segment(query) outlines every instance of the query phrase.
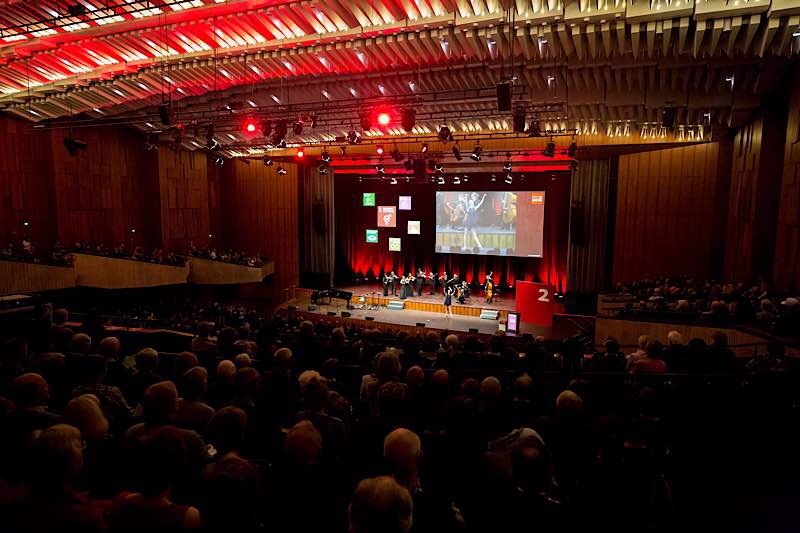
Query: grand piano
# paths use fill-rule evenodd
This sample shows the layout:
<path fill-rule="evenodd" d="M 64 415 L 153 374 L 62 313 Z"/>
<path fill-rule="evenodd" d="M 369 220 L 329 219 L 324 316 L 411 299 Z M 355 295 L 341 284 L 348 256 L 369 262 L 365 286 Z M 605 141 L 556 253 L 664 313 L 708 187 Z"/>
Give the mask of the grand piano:
<path fill-rule="evenodd" d="M 350 302 L 353 296 L 352 292 L 344 291 L 336 289 L 329 289 L 325 290 L 313 291 L 311 297 L 312 303 L 319 305 L 329 305 L 335 299 L 339 299 L 344 301 L 348 309 L 351 309 Z"/>

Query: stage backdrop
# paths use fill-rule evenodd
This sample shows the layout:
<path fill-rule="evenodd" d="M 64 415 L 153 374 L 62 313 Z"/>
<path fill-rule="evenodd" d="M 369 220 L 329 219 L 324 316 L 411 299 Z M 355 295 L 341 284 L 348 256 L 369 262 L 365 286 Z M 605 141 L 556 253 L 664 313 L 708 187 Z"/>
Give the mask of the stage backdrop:
<path fill-rule="evenodd" d="M 566 269 L 569 232 L 570 171 L 557 171 L 515 176 L 513 185 L 506 185 L 501 176 L 495 183 L 489 182 L 489 175 L 470 176 L 470 183 L 461 186 L 407 183 L 401 178 L 396 186 L 375 178 L 359 181 L 358 176 L 337 174 L 334 179 L 336 242 L 336 283 L 340 286 L 381 276 L 383 272 L 393 270 L 398 274 L 422 267 L 426 271 L 455 273 L 470 282 L 484 283 L 486 274 L 493 270 L 495 282 L 503 289 L 514 286 L 517 279 L 551 284 L 560 292 L 566 291 Z M 485 190 L 546 191 L 543 258 L 529 258 L 443 254 L 435 254 L 435 190 Z M 379 227 L 377 210 L 381 206 L 394 206 L 394 227 Z M 399 196 L 411 196 L 411 210 L 397 209 Z M 389 238 L 400 238 L 401 252 L 389 251 Z M 408 221 L 420 221 L 419 235 L 408 233 Z M 374 206 L 364 206 L 363 193 L 375 193 Z M 367 229 L 378 231 L 377 242 L 367 242 Z M 452 176 L 446 176 L 446 182 L 452 183 Z"/>

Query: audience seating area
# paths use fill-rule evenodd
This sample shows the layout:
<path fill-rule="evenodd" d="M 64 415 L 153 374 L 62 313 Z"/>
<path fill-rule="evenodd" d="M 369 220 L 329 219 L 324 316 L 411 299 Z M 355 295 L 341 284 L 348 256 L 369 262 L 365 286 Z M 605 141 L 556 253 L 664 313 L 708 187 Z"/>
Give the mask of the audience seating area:
<path fill-rule="evenodd" d="M 149 530 L 390 532 L 401 531 L 510 531 L 525 527 L 538 531 L 664 531 L 713 526 L 745 531 L 766 483 L 777 493 L 793 495 L 796 467 L 789 450 L 798 443 L 787 426 L 796 420 L 797 391 L 794 366 L 778 343 L 771 343 L 764 357 L 736 359 L 720 333 L 711 344 L 670 333 L 667 339 L 640 338 L 637 348 L 624 351 L 612 338 L 599 349 L 588 349 L 572 337 L 561 341 L 524 337 L 462 335 L 431 331 L 423 336 L 344 328 L 285 317 L 263 318 L 243 308 L 215 308 L 196 311 L 195 332 L 168 343 L 154 334 L 145 349 L 105 327 L 101 318 L 90 315 L 77 322 L 64 309 L 3 323 L 0 405 L 3 440 L 0 458 L 0 501 L 3 531 L 145 531 Z M 775 520 L 790 520 L 789 506 L 773 510 Z"/>

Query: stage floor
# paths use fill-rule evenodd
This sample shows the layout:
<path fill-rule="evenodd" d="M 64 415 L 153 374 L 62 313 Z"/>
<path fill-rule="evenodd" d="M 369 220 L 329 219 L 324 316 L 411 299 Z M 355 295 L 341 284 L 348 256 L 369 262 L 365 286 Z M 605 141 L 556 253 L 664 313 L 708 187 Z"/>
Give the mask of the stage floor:
<path fill-rule="evenodd" d="M 460 307 L 485 308 L 501 311 L 516 311 L 515 301 L 512 293 L 505 297 L 496 295 L 491 304 L 485 303 L 485 298 L 483 290 L 473 290 L 471 297 L 465 301 L 465 304 L 460 304 L 453 298 L 453 308 Z M 337 287 L 337 289 L 353 293 L 353 297 L 374 297 L 383 298 L 383 288 L 381 284 L 362 284 L 358 285 Z M 441 292 L 431 295 L 429 286 L 423 290 L 423 296 L 416 296 L 406 299 L 410 302 L 416 302 L 428 304 L 443 304 L 444 300 L 444 296 Z M 399 283 L 398 286 L 398 295 L 394 296 L 390 294 L 386 298 L 399 300 Z"/>

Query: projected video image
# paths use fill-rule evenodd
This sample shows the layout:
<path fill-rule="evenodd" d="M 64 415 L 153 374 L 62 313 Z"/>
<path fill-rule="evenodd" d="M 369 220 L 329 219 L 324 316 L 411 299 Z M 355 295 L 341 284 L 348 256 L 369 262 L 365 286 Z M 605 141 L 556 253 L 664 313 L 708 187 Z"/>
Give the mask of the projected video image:
<path fill-rule="evenodd" d="M 436 196 L 436 251 L 442 253 L 536 257 L 542 257 L 545 192 L 538 191 L 437 191 Z"/>

